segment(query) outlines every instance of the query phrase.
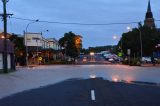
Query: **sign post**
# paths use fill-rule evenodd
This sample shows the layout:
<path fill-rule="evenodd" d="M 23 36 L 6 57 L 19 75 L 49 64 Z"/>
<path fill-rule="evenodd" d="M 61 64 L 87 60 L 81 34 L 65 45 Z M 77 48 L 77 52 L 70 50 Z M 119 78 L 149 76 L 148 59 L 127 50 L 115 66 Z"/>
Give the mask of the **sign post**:
<path fill-rule="evenodd" d="M 130 66 L 130 60 L 131 60 L 130 56 L 131 52 L 131 49 L 127 49 L 128 58 L 129 64 Z"/>

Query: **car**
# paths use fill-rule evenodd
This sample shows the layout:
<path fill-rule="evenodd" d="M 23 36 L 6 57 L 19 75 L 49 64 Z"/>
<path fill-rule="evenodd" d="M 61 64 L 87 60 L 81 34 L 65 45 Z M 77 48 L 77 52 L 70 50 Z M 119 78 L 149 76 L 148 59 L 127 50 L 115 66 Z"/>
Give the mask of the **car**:
<path fill-rule="evenodd" d="M 105 59 L 106 60 L 108 61 L 112 56 L 111 54 L 105 54 L 103 55 Z"/>
<path fill-rule="evenodd" d="M 108 61 L 110 62 L 114 62 L 114 59 L 113 58 L 109 58 Z"/>
<path fill-rule="evenodd" d="M 86 62 L 87 61 L 87 57 L 83 57 L 83 60 L 81 61 Z"/>
<path fill-rule="evenodd" d="M 147 63 L 151 63 L 151 57 L 142 57 L 142 62 Z"/>

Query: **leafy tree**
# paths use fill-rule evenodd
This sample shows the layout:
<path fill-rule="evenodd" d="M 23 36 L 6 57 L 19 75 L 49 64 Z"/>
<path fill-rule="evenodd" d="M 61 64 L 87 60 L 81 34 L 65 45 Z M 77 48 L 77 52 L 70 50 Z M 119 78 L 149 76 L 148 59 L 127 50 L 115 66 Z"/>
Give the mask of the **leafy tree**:
<path fill-rule="evenodd" d="M 72 58 L 75 58 L 79 56 L 80 52 L 80 51 L 82 48 L 82 43 L 81 36 L 77 35 L 72 32 L 67 32 L 69 33 L 65 33 L 64 36 L 65 37 L 63 37 L 59 40 L 59 44 L 63 47 L 65 47 L 65 51 L 62 51 L 66 53 L 66 56 L 68 56 Z"/>
<path fill-rule="evenodd" d="M 144 26 L 139 25 L 139 29 L 135 28 L 131 31 L 127 33 L 123 33 L 122 36 L 122 37 L 117 46 L 117 48 L 119 47 L 123 47 L 120 49 L 122 49 L 124 54 L 127 55 L 127 49 L 131 49 L 131 54 L 132 58 L 133 56 L 140 57 L 140 32 L 141 30 L 142 39 L 142 43 L 143 47 L 142 52 L 143 50 L 143 56 L 150 56 L 152 55 L 154 50 L 155 50 L 155 46 L 160 42 L 160 32 L 155 28 L 151 28 Z"/>
<path fill-rule="evenodd" d="M 12 41 L 14 44 L 15 52 L 15 56 L 17 63 L 18 61 L 21 65 L 25 65 L 25 56 L 26 52 L 25 54 L 25 48 L 24 41 L 23 37 L 19 37 L 19 36 L 15 34 L 11 34 L 13 35 L 9 38 L 11 42 Z"/>

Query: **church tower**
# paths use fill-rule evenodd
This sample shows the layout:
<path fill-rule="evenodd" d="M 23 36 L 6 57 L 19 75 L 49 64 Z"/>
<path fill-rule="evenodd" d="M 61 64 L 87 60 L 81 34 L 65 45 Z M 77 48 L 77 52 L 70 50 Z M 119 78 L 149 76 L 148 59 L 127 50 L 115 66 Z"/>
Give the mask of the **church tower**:
<path fill-rule="evenodd" d="M 150 2 L 150 0 L 148 2 L 148 7 L 147 12 L 145 17 L 144 26 L 147 26 L 151 28 L 156 26 L 155 25 L 155 24 L 152 12 Z"/>

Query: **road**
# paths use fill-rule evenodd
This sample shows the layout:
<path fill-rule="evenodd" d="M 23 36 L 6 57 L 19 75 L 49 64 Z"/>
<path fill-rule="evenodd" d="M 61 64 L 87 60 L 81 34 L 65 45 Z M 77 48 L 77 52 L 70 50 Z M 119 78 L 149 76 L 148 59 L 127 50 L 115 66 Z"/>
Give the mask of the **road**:
<path fill-rule="evenodd" d="M 95 65 L 70 65 L 48 66 L 42 66 L 31 68 L 20 68 L 19 71 L 5 75 L 0 75 L 0 106 L 159 106 L 160 104 L 159 97 L 160 99 L 160 86 L 158 85 L 160 82 L 160 74 L 159 67 L 134 67 L 119 65 L 112 64 L 102 65 Z"/>
<path fill-rule="evenodd" d="M 159 87 L 148 86 L 136 85 L 121 83 L 117 83 L 108 81 L 101 78 L 98 78 L 94 79 L 73 79 L 67 80 L 57 84 L 28 91 L 23 92 L 0 100 L 0 106 L 159 106 L 160 104 L 159 97 L 160 99 L 160 92 Z"/>
<path fill-rule="evenodd" d="M 111 62 L 106 61 L 102 55 L 100 55 L 96 54 L 92 56 L 90 55 L 81 55 L 79 59 L 78 60 L 78 64 L 82 64 L 80 65 L 84 64 L 82 65 L 96 64 L 111 64 Z M 86 56 L 86 61 L 84 61 L 84 59 Z"/>

